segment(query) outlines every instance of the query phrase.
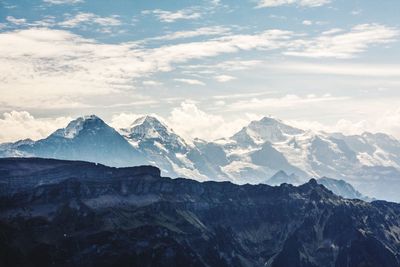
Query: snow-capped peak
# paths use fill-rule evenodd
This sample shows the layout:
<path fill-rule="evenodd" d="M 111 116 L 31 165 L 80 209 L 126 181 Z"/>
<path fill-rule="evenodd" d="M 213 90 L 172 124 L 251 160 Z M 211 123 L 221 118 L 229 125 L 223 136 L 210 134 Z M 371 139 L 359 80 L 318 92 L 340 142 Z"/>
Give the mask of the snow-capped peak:
<path fill-rule="evenodd" d="M 121 129 L 121 133 L 131 142 L 140 142 L 144 140 L 152 139 L 156 139 L 162 143 L 169 143 L 178 144 L 178 142 L 180 146 L 187 146 L 187 143 L 170 128 L 158 119 L 158 118 L 148 115 L 136 119 L 129 128 L 125 129 Z"/>
<path fill-rule="evenodd" d="M 305 132 L 303 130 L 296 128 L 290 126 L 285 124 L 281 121 L 270 117 L 265 117 L 260 120 L 256 121 L 252 121 L 247 127 L 245 127 L 231 138 L 237 141 L 244 141 L 253 143 L 257 144 L 261 144 L 265 142 L 279 142 L 287 140 L 289 136 L 290 137 L 296 135 L 302 134 Z"/>
<path fill-rule="evenodd" d="M 143 125 L 147 127 L 148 128 L 164 128 L 172 132 L 172 130 L 167 128 L 167 126 L 154 116 L 146 115 L 147 116 L 143 116 L 137 119 L 130 125 L 130 129 L 133 129 L 138 126 Z"/>
<path fill-rule="evenodd" d="M 137 119 L 132 123 L 130 127 L 126 129 L 122 129 L 122 132 L 131 137 L 134 137 L 142 139 L 147 138 L 161 138 L 169 135 L 173 133 L 172 129 L 170 129 L 158 119 L 152 116 L 147 115 Z"/>
<path fill-rule="evenodd" d="M 57 130 L 53 135 L 64 137 L 64 138 L 71 139 L 77 136 L 89 121 L 89 123 L 101 124 L 105 124 L 100 118 L 95 115 L 87 115 L 78 118 L 70 122 L 67 126 L 67 127 L 60 129 Z"/>

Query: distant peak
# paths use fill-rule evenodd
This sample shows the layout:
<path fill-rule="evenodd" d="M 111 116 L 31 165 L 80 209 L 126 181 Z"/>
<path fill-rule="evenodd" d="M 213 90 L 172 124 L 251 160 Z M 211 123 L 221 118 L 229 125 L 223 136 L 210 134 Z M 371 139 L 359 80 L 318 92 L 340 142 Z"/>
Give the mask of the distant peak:
<path fill-rule="evenodd" d="M 259 122 L 269 124 L 282 123 L 283 125 L 283 122 L 281 120 L 273 118 L 274 117 L 267 116 L 265 117 L 264 117 L 260 120 L 259 121 Z"/>
<path fill-rule="evenodd" d="M 285 171 L 281 170 L 277 171 L 279 172 L 276 172 L 274 176 L 285 176 L 285 177 L 289 176 Z"/>
<path fill-rule="evenodd" d="M 80 117 L 84 120 L 100 120 L 102 121 L 99 117 L 93 114 L 89 115 L 87 115 Z"/>
<path fill-rule="evenodd" d="M 145 124 L 152 125 L 161 125 L 165 127 L 166 127 L 159 119 L 153 116 L 149 115 L 145 115 L 137 119 L 131 124 L 130 128 L 132 128 L 136 126 Z"/>
<path fill-rule="evenodd" d="M 86 116 L 79 117 L 68 124 L 67 127 L 58 130 L 53 134 L 55 135 L 70 139 L 71 139 L 78 135 L 81 130 L 88 125 L 99 125 L 106 125 L 104 121 L 97 116 L 95 115 L 84 115 Z"/>
<path fill-rule="evenodd" d="M 304 134 L 303 130 L 290 126 L 277 119 L 270 117 L 264 117 L 263 119 L 251 121 L 250 124 L 234 135 L 233 135 L 232 139 L 239 142 L 250 144 L 262 144 L 268 141 L 273 143 L 278 142 L 284 141 L 291 137 L 295 135 Z"/>
<path fill-rule="evenodd" d="M 130 139 L 134 140 L 153 139 L 159 139 L 164 140 L 170 142 L 174 142 L 179 141 L 177 142 L 185 143 L 182 138 L 181 138 L 174 133 L 174 131 L 162 122 L 156 116 L 147 115 L 139 118 L 134 121 L 129 128 L 125 129 L 121 129 L 124 135 Z"/>

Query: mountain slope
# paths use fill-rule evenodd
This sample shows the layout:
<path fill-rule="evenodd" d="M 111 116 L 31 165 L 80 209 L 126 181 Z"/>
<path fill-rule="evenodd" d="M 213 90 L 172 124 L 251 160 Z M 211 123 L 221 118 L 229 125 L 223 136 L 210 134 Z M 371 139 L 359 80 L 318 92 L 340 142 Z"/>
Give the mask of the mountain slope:
<path fill-rule="evenodd" d="M 21 144 L 15 143 L 13 147 L 14 151 L 11 155 L 16 154 L 27 156 L 31 156 L 49 158 L 91 161 L 114 166 L 130 166 L 145 163 L 138 152 L 116 131 L 95 115 L 92 115 L 79 118 L 70 122 L 65 128 L 59 129 L 46 138 L 35 142 L 23 143 Z"/>
<path fill-rule="evenodd" d="M 306 267 L 311 266 L 394 267 L 400 265 L 400 205 L 381 201 L 368 202 L 344 199 L 335 195 L 313 180 L 299 187 L 287 185 L 272 187 L 265 185 L 236 185 L 226 182 L 207 182 L 201 183 L 191 180 L 162 178 L 154 168 L 144 167 L 117 169 L 93 164 L 39 159 L 0 159 L 0 168 L 12 176 L 12 182 L 17 184 L 20 177 L 28 180 L 34 169 L 46 170 L 58 182 L 33 186 L 0 195 L 0 249 L 0 265 L 5 266 L 118 266 L 242 266 Z M 85 168 L 85 176 L 68 176 L 81 168 Z M 11 161 L 15 161 L 28 168 L 16 170 Z"/>
<path fill-rule="evenodd" d="M 189 144 L 166 125 L 156 118 L 151 116 L 145 116 L 135 120 L 129 128 L 120 130 L 121 133 L 131 145 L 137 149 L 146 159 L 146 161 L 160 168 L 163 174 L 174 177 L 181 176 L 193 178 L 200 180 L 206 180 L 209 173 L 205 168 L 207 164 L 207 160 L 201 152 L 195 147 Z M 209 177 L 217 178 L 216 174 Z"/>
<path fill-rule="evenodd" d="M 358 199 L 366 201 L 372 201 L 372 199 L 368 197 L 364 196 L 354 188 L 351 184 L 346 182 L 343 180 L 338 180 L 330 178 L 324 177 L 317 179 L 317 182 L 333 192 L 334 194 L 350 199 Z"/>
<path fill-rule="evenodd" d="M 373 134 L 365 133 L 359 136 L 346 136 L 342 134 L 317 133 L 298 129 L 285 124 L 281 121 L 271 118 L 264 118 L 258 121 L 254 121 L 231 137 L 214 141 L 217 145 L 221 146 L 226 153 L 229 163 L 221 168 L 231 180 L 241 184 L 246 182 L 255 183 L 265 182 L 264 177 L 270 177 L 281 170 L 286 172 L 295 174 L 302 182 L 309 177 L 332 177 L 336 179 L 349 180 L 363 193 L 377 198 L 395 201 L 400 201 L 399 195 L 395 192 L 400 190 L 400 170 L 398 163 L 400 156 L 400 141 L 384 134 Z"/>

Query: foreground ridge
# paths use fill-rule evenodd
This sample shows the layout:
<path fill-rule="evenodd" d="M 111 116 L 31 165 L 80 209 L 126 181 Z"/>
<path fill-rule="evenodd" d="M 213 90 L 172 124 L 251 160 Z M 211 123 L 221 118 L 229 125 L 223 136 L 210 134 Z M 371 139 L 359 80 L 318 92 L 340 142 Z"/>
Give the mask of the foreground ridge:
<path fill-rule="evenodd" d="M 0 163 L 1 183 L 9 185 L 0 194 L 0 248 L 0 265 L 7 266 L 238 266 L 400 266 L 400 205 L 382 201 L 365 202 L 360 200 L 348 200 L 335 195 L 313 179 L 298 187 L 286 184 L 275 187 L 264 185 L 236 185 L 229 182 L 201 182 L 185 179 L 173 179 L 161 177 L 158 169 L 150 166 L 127 168 L 113 168 L 87 162 L 38 159 L 1 159 Z M 47 181 L 38 178 L 47 177 Z"/>

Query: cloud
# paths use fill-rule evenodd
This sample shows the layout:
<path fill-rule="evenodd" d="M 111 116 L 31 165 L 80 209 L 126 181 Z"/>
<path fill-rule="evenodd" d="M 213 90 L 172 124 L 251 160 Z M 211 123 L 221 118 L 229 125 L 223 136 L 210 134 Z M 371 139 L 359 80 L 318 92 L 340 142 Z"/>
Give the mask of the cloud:
<path fill-rule="evenodd" d="M 117 26 L 121 25 L 121 21 L 118 18 L 118 16 L 105 17 L 101 17 L 95 14 L 91 13 L 84 13 L 80 12 L 73 17 L 58 24 L 60 25 L 60 26 L 68 28 L 72 28 L 82 24 L 97 24 L 103 26 Z"/>
<path fill-rule="evenodd" d="M 43 0 L 43 2 L 56 5 L 67 4 L 75 4 L 82 3 L 85 1 L 83 0 Z"/>
<path fill-rule="evenodd" d="M 171 128 L 186 139 L 190 140 L 196 137 L 207 140 L 212 140 L 223 137 L 230 136 L 241 129 L 244 125 L 248 124 L 250 118 L 254 117 L 255 115 L 243 114 L 241 118 L 237 118 L 228 122 L 221 116 L 207 113 L 196 106 L 196 104 L 191 101 L 187 100 L 182 102 L 180 106 L 176 107 L 172 110 L 170 115 L 166 120 Z"/>
<path fill-rule="evenodd" d="M 214 77 L 216 81 L 220 82 L 222 83 L 231 81 L 236 79 L 237 78 L 229 75 L 218 75 Z"/>
<path fill-rule="evenodd" d="M 312 94 L 305 96 L 300 96 L 293 94 L 288 94 L 281 97 L 270 97 L 266 98 L 252 97 L 254 98 L 240 100 L 229 104 L 227 107 L 228 110 L 237 111 L 252 111 L 250 110 L 264 111 L 267 109 L 296 109 L 302 106 L 321 103 L 325 102 L 336 101 L 347 99 L 346 97 L 334 97 L 328 94 L 321 96 L 316 96 Z"/>
<path fill-rule="evenodd" d="M 363 11 L 359 9 L 351 11 L 351 15 L 357 16 L 361 14 L 362 14 Z"/>
<path fill-rule="evenodd" d="M 327 74 L 349 76 L 355 76 L 378 77 L 400 77 L 400 64 L 365 64 L 343 63 L 316 63 L 293 62 L 278 63 L 274 64 L 273 69 L 282 69 L 288 71 L 294 71 L 299 73 L 322 74 Z"/>
<path fill-rule="evenodd" d="M 321 131 L 330 132 L 328 133 L 338 132 L 342 133 L 346 135 L 357 135 L 361 134 L 365 132 L 380 133 L 386 133 L 391 135 L 396 138 L 400 138 L 400 109 L 391 110 L 383 111 L 381 116 L 377 119 L 371 120 L 367 118 L 366 119 L 358 120 L 340 119 L 335 122 L 331 124 L 322 123 L 317 121 L 305 120 L 288 120 L 287 123 L 296 127 L 303 129 L 311 130 L 316 132 Z"/>
<path fill-rule="evenodd" d="M 303 20 L 302 23 L 304 25 L 309 26 L 313 24 L 313 22 L 309 20 Z"/>
<path fill-rule="evenodd" d="M 26 20 L 27 19 L 23 18 L 18 19 L 12 16 L 8 16 L 7 15 L 6 20 L 9 22 L 15 25 L 22 25 L 26 24 Z"/>
<path fill-rule="evenodd" d="M 205 83 L 201 81 L 194 79 L 177 78 L 175 78 L 174 81 L 175 81 L 188 84 L 191 85 L 196 85 L 205 86 Z"/>
<path fill-rule="evenodd" d="M 147 81 L 143 81 L 142 84 L 148 86 L 158 86 L 162 85 L 162 83 L 158 81 L 150 80 L 145 80 Z"/>
<path fill-rule="evenodd" d="M 113 44 L 105 44 L 80 36 L 69 31 L 44 28 L 34 28 L 4 32 L 0 33 L 0 62 L 0 89 L 2 93 L 0 104 L 11 109 L 44 108 L 44 103 L 48 104 L 47 108 L 67 107 L 72 108 L 88 105 L 82 99 L 92 101 L 87 96 L 99 96 L 111 94 L 114 96 L 135 90 L 137 85 L 136 81 L 141 81 L 156 73 L 173 71 L 176 67 L 193 60 L 200 60 L 225 54 L 254 50 L 268 51 L 280 49 L 291 55 L 321 57 L 349 57 L 366 49 L 368 45 L 389 42 L 398 31 L 381 25 L 359 25 L 348 33 L 333 33 L 309 40 L 305 39 L 294 39 L 298 36 L 293 32 L 274 29 L 252 34 L 229 34 L 204 40 L 157 46 L 140 42 L 125 42 Z M 220 70 L 231 71 L 252 68 L 260 64 L 260 60 L 227 60 L 211 66 Z M 194 66 L 185 66 L 185 70 L 189 70 L 208 66 L 199 64 Z M 194 82 L 199 85 L 204 83 L 200 82 Z"/>
<path fill-rule="evenodd" d="M 42 106 L 42 99 L 48 99 L 51 103 L 51 98 L 55 99 L 66 97 L 73 101 L 80 96 L 114 94 L 135 89 L 133 81 L 147 77 L 157 72 L 164 72 L 173 70 L 177 64 L 185 63 L 191 60 L 217 56 L 228 53 L 235 53 L 241 50 L 270 50 L 279 48 L 285 45 L 287 40 L 291 38 L 291 32 L 276 30 L 269 30 L 256 34 L 229 35 L 208 40 L 153 47 L 147 47 L 135 42 L 129 42 L 113 44 L 103 44 L 91 39 L 84 38 L 68 31 L 43 28 L 31 28 L 0 33 L 0 48 L 1 53 L 0 75 L 2 96 L 1 101 L 11 107 L 24 107 L 28 104 L 32 106 Z"/>
<path fill-rule="evenodd" d="M 257 97 L 265 95 L 269 95 L 274 92 L 256 92 L 252 93 L 248 92 L 249 93 L 232 94 L 220 95 L 216 95 L 211 98 L 218 99 L 225 99 L 223 100 L 230 99 L 237 99 L 244 98 Z"/>
<path fill-rule="evenodd" d="M 218 26 L 213 26 L 209 27 L 202 27 L 194 30 L 186 31 L 178 31 L 162 36 L 151 38 L 153 40 L 172 40 L 190 38 L 202 36 L 206 36 L 221 35 L 226 34 L 228 33 L 230 29 L 226 27 Z"/>
<path fill-rule="evenodd" d="M 293 41 L 290 45 L 289 50 L 283 53 L 287 55 L 316 58 L 328 58 L 328 57 L 345 59 L 354 57 L 358 54 L 365 51 L 370 45 L 385 44 L 395 41 L 395 38 L 399 36 L 399 32 L 397 29 L 378 24 L 361 24 L 354 27 L 347 33 L 342 33 L 332 32 L 329 34 L 326 33 L 321 36 L 308 40 L 302 39 Z"/>
<path fill-rule="evenodd" d="M 113 115 L 109 124 L 109 125 L 118 130 L 121 129 L 129 128 L 135 120 L 147 114 L 126 113 L 124 112 L 122 113 Z"/>
<path fill-rule="evenodd" d="M 296 5 L 304 7 L 317 7 L 325 5 L 330 3 L 332 1 L 328 0 L 260 0 L 258 3 L 257 7 L 259 8 L 270 7 L 275 7 L 287 5 Z"/>
<path fill-rule="evenodd" d="M 189 9 L 183 9 L 176 11 L 168 11 L 159 9 L 142 11 L 142 14 L 154 14 L 160 21 L 170 23 L 174 22 L 178 20 L 188 20 L 197 19 L 201 18 L 202 14 L 199 12 L 191 8 L 187 8 Z"/>
<path fill-rule="evenodd" d="M 25 111 L 12 111 L 10 112 L 3 113 L 3 118 L 0 118 L 0 128 L 2 129 L 0 132 L 0 143 L 7 142 L 15 141 L 28 138 L 35 140 L 43 138 L 47 136 L 54 131 L 59 128 L 65 127 L 72 118 L 67 117 L 49 118 L 44 118 L 38 119 L 33 116 L 29 113 Z"/>

